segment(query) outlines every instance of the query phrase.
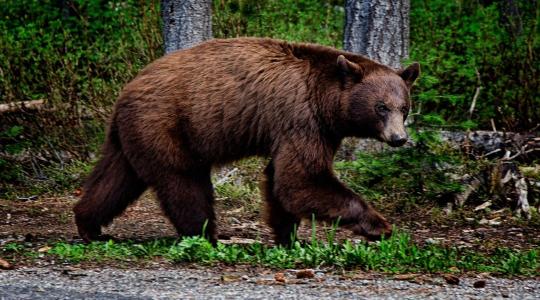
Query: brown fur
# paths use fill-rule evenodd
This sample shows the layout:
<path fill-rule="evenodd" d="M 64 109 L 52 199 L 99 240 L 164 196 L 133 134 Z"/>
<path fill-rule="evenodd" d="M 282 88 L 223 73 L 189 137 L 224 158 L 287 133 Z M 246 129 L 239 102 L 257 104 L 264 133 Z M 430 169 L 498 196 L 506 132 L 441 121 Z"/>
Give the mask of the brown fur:
<path fill-rule="evenodd" d="M 272 160 L 265 171 L 266 178 L 263 190 L 269 209 L 269 223 L 275 231 L 277 243 L 287 244 L 299 220 L 314 214 L 317 219 L 340 222 L 360 234 L 375 238 L 391 232 L 390 224 L 367 203 L 337 180 L 332 170 L 333 157 L 342 139 L 347 136 L 372 137 L 389 142 L 404 131 L 403 123 L 409 104 L 408 95 L 410 86 L 418 74 L 418 65 L 398 72 L 361 56 L 321 46 L 308 44 L 292 44 L 277 40 L 244 38 L 224 40 L 212 40 L 190 49 L 176 52 L 159 59 L 148 66 L 124 88 L 116 104 L 101 159 L 85 184 L 83 197 L 74 209 L 80 236 L 87 241 L 99 238 L 102 226 L 107 225 L 148 187 L 155 189 L 163 209 L 181 236 L 199 234 L 207 221 L 206 235 L 214 241 L 213 191 L 210 176 L 211 167 L 252 155 L 271 156 Z M 380 105 L 386 108 L 381 114 Z"/>

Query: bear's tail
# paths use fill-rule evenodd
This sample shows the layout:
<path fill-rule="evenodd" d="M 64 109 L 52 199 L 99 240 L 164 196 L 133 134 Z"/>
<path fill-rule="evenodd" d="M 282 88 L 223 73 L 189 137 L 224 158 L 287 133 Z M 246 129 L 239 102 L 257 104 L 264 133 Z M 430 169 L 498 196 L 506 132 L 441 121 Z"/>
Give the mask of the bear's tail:
<path fill-rule="evenodd" d="M 83 190 L 82 199 L 74 206 L 75 220 L 81 238 L 87 242 L 93 240 L 99 239 L 101 235 L 101 227 L 110 224 L 114 218 L 120 214 L 145 191 L 147 186 L 137 175 L 123 153 L 118 134 L 118 129 L 114 118 L 113 117 L 103 148 L 101 158 L 86 181 Z"/>

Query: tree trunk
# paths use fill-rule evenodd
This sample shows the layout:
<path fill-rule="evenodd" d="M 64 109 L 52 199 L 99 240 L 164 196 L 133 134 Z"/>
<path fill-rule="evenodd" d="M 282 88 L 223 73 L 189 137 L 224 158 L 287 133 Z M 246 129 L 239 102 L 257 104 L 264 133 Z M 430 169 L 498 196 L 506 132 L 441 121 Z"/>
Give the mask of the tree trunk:
<path fill-rule="evenodd" d="M 346 18 L 344 34 L 344 49 L 352 52 L 359 53 L 386 65 L 396 68 L 401 68 L 401 60 L 408 57 L 409 39 L 409 22 L 410 0 L 346 0 L 345 6 L 346 12 Z"/>
<path fill-rule="evenodd" d="M 165 53 L 169 53 L 177 50 L 191 47 L 212 37 L 211 10 L 212 0 L 162 0 L 161 5 L 161 11 L 163 23 L 163 29 Z"/>

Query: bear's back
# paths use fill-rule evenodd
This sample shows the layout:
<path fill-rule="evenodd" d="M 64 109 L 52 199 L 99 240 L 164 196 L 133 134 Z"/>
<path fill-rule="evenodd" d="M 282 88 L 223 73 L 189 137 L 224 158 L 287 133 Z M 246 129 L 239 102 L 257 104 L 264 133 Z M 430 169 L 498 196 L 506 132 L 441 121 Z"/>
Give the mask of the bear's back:
<path fill-rule="evenodd" d="M 297 58 L 292 54 L 291 46 L 285 42 L 267 39 L 243 39 L 213 40 L 192 48 L 171 53 L 159 59 L 142 70 L 138 76 L 125 87 L 117 103 L 116 112 L 126 125 L 146 134 L 157 136 L 165 129 L 182 137 L 182 143 L 197 151 L 202 156 L 214 156 L 218 160 L 227 157 L 231 160 L 248 155 L 258 154 L 265 155 L 269 153 L 276 138 L 283 132 L 294 125 L 294 120 L 300 117 L 309 119 L 312 109 L 306 101 L 308 90 L 306 81 L 309 71 L 309 62 Z"/>

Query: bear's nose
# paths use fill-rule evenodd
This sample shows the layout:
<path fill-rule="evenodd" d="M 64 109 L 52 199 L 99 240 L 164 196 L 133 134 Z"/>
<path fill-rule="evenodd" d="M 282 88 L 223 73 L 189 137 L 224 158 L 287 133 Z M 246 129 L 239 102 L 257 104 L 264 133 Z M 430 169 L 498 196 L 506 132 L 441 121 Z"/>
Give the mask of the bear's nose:
<path fill-rule="evenodd" d="M 397 147 L 404 145 L 407 141 L 408 137 L 405 135 L 392 134 L 391 137 L 389 144 L 390 146 Z"/>

